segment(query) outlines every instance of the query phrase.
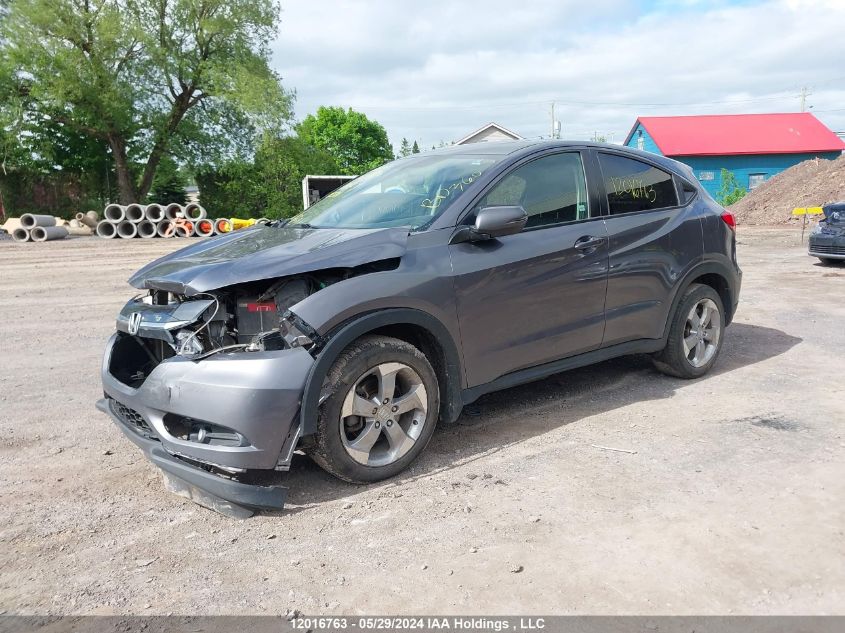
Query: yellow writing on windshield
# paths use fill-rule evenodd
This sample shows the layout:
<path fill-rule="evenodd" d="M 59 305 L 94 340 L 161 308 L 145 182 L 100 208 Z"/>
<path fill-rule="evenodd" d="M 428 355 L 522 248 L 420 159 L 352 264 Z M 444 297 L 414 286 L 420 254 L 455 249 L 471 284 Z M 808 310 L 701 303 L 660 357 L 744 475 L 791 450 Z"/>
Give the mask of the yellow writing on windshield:
<path fill-rule="evenodd" d="M 433 198 L 427 198 L 421 202 L 421 206 L 428 209 L 433 210 L 437 209 L 445 199 L 449 198 L 455 191 L 463 192 L 464 188 L 474 182 L 481 174 L 481 172 L 473 172 L 473 173 L 448 186 L 443 186 L 439 187 Z"/>

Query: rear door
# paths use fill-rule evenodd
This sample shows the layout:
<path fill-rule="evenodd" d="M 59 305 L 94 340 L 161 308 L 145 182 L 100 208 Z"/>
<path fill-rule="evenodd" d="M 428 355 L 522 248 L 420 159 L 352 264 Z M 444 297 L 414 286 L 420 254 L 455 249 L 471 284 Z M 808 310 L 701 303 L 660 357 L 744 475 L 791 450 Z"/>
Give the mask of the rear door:
<path fill-rule="evenodd" d="M 603 347 L 631 340 L 661 338 L 668 317 L 673 287 L 693 262 L 701 258 L 703 250 L 701 221 L 688 205 L 681 205 L 675 178 L 668 172 L 650 163 L 619 153 L 601 151 L 596 153 L 600 170 L 609 242 L 609 267 L 605 316 L 606 323 Z"/>
<path fill-rule="evenodd" d="M 518 165 L 492 186 L 462 223 L 471 224 L 477 211 L 488 206 L 522 205 L 530 218 L 522 233 L 482 242 L 453 244 L 450 249 L 468 386 L 474 386 L 489 382 L 507 373 L 597 348 L 602 340 L 608 256 L 606 231 L 595 194 L 590 201 L 582 153 L 574 151 L 546 155 Z"/>

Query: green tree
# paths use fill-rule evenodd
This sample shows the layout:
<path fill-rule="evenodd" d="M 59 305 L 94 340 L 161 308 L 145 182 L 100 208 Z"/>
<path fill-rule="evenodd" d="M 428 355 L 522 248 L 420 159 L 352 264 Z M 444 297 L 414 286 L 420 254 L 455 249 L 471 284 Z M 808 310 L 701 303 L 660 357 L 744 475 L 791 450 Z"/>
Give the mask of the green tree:
<path fill-rule="evenodd" d="M 315 115 L 308 115 L 296 128 L 300 138 L 306 143 L 331 154 L 337 162 L 340 173 L 350 175 L 357 175 L 375 168 L 393 159 L 393 151 L 384 128 L 378 122 L 370 120 L 362 113 L 349 109 L 321 106 Z"/>
<path fill-rule="evenodd" d="M 337 172 L 338 166 L 333 157 L 327 152 L 308 144 L 298 137 L 274 137 L 267 135 L 256 153 L 255 162 L 261 199 L 266 201 L 264 216 L 272 218 L 282 218 L 294 215 L 303 210 L 302 181 L 307 174 L 332 174 Z"/>
<path fill-rule="evenodd" d="M 721 185 L 717 193 L 716 198 L 720 205 L 725 206 L 729 206 L 739 201 L 746 195 L 747 191 L 739 183 L 734 173 L 722 167 L 720 174 Z"/>
<path fill-rule="evenodd" d="M 225 112 L 235 112 L 255 127 L 280 126 L 289 120 L 292 96 L 283 89 L 278 76 L 269 68 L 269 42 L 275 35 L 280 9 L 275 0 L 10 0 L 8 14 L 0 23 L 0 67 L 7 76 L 27 78 L 26 120 L 37 125 L 51 123 L 108 145 L 122 203 L 144 199 L 152 186 L 160 161 L 175 150 L 171 143 L 205 130 L 225 139 L 234 137 L 213 126 Z"/>
<path fill-rule="evenodd" d="M 407 139 L 403 137 L 400 146 L 399 157 L 406 157 L 410 155 L 412 150 L 410 144 Z"/>
<path fill-rule="evenodd" d="M 161 161 L 148 197 L 148 201 L 163 204 L 177 203 L 183 205 L 187 203 L 186 187 L 188 183 L 187 178 L 173 159 L 166 155 Z"/>
<path fill-rule="evenodd" d="M 238 160 L 232 161 L 217 169 L 205 169 L 200 171 L 197 178 L 200 189 L 200 200 L 211 215 L 218 217 L 222 216 L 283 218 L 294 215 L 302 210 L 302 179 L 309 174 L 332 174 L 337 172 L 338 167 L 333 157 L 327 152 L 311 146 L 298 137 L 280 137 L 267 134 L 262 140 L 251 163 Z"/>
<path fill-rule="evenodd" d="M 412 147 L 411 153 L 416 154 L 420 153 L 420 149 L 418 144 L 416 140 L 415 140 Z"/>

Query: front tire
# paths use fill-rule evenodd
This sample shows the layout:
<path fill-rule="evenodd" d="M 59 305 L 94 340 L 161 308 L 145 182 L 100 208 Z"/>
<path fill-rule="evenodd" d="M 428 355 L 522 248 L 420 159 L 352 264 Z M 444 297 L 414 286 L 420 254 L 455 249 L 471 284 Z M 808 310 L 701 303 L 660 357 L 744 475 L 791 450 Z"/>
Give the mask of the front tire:
<path fill-rule="evenodd" d="M 343 480 L 355 483 L 375 482 L 394 476 L 409 466 L 423 450 L 432 436 L 439 414 L 440 400 L 437 376 L 428 360 L 422 352 L 405 341 L 385 336 L 364 336 L 342 352 L 327 375 L 321 395 L 322 404 L 319 409 L 315 445 L 310 452 L 312 459 L 326 471 Z"/>
<path fill-rule="evenodd" d="M 674 314 L 666 346 L 663 350 L 654 356 L 654 363 L 658 370 L 668 375 L 688 379 L 697 378 L 707 373 L 715 363 L 721 350 L 725 324 L 724 308 L 721 298 L 713 288 L 700 284 L 693 284 L 687 289 Z"/>

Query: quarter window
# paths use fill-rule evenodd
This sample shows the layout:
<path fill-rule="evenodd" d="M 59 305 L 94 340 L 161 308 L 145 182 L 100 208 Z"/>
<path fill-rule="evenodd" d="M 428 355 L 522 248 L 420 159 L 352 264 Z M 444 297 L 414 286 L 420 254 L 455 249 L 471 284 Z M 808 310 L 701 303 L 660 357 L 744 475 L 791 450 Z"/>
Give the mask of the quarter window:
<path fill-rule="evenodd" d="M 610 214 L 617 214 L 658 209 L 678 206 L 678 197 L 673 178 L 669 173 L 640 161 L 616 155 L 599 153 L 599 158 L 609 205 Z"/>
<path fill-rule="evenodd" d="M 563 223 L 588 218 L 589 212 L 586 180 L 580 153 L 570 152 L 540 158 L 518 168 L 506 176 L 484 197 L 476 209 L 492 206 L 522 206 L 528 215 L 527 228 Z"/>

